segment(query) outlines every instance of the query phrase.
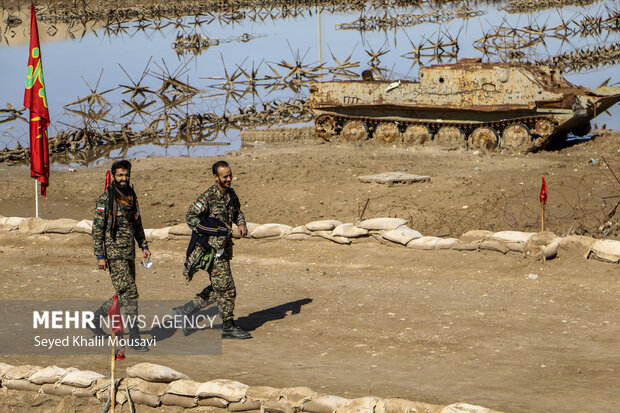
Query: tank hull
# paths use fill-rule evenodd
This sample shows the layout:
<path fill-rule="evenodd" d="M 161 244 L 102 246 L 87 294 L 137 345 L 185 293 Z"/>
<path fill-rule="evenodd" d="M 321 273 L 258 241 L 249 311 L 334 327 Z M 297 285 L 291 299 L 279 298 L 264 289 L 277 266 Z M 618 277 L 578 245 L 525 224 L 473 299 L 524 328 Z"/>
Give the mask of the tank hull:
<path fill-rule="evenodd" d="M 471 134 L 483 128 L 491 141 L 484 140 L 484 147 L 488 149 L 506 148 L 521 150 L 540 149 L 556 139 L 562 139 L 569 131 L 578 134 L 589 129 L 589 121 L 620 100 L 620 88 L 606 87 L 595 90 L 574 86 L 552 68 L 525 64 L 485 63 L 475 60 L 464 60 L 452 65 L 439 65 L 420 69 L 419 81 L 376 81 L 372 80 L 317 82 L 310 84 L 310 106 L 317 116 L 317 134 L 327 139 L 338 137 L 348 139 L 346 125 L 356 121 L 356 130 L 365 129 L 367 138 L 377 138 L 376 130 L 391 130 L 388 141 L 405 141 L 403 135 L 409 127 L 426 128 L 429 135 L 425 141 L 434 140 L 435 135 L 445 127 L 458 128 L 464 142 L 455 141 L 461 145 L 476 147 L 468 140 Z M 516 128 L 520 135 L 527 134 L 527 139 L 519 139 L 519 145 L 502 145 L 503 135 L 512 133 Z M 515 142 L 508 135 L 506 142 Z M 361 138 L 356 131 L 355 138 Z"/>

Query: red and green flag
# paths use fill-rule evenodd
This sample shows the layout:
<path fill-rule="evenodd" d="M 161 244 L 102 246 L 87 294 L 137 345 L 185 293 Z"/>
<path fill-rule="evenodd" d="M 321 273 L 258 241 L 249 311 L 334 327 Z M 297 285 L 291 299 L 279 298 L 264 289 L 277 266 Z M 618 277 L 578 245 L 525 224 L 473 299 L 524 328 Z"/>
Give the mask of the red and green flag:
<path fill-rule="evenodd" d="M 46 197 L 46 189 L 49 184 L 49 154 L 47 132 L 47 128 L 50 123 L 47 100 L 42 68 L 41 55 L 37 25 L 35 13 L 34 4 L 31 2 L 31 24 L 29 54 L 25 89 L 24 104 L 30 111 L 30 142 L 31 176 L 41 182 L 41 194 Z"/>

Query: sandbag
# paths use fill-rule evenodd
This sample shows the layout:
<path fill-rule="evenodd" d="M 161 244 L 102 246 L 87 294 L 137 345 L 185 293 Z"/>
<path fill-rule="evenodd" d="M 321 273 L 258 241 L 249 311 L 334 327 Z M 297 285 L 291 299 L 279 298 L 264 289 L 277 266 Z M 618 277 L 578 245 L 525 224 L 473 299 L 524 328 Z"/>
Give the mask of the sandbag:
<path fill-rule="evenodd" d="M 317 236 L 326 239 L 339 244 L 345 244 L 347 245 L 351 243 L 351 241 L 349 238 L 337 236 L 333 236 L 331 231 L 314 231 L 311 236 Z"/>
<path fill-rule="evenodd" d="M 253 410 L 260 410 L 262 405 L 262 401 L 246 398 L 241 401 L 230 403 L 227 407 L 228 410 L 234 412 L 243 412 Z"/>
<path fill-rule="evenodd" d="M 434 249 L 439 250 L 448 249 L 452 249 L 452 248 L 459 240 L 455 238 L 448 238 L 446 239 L 439 239 L 436 244 L 435 243 Z"/>
<path fill-rule="evenodd" d="M 81 233 L 91 234 L 92 232 L 92 221 L 84 219 L 76 223 L 73 229 L 74 232 Z"/>
<path fill-rule="evenodd" d="M 420 402 L 415 402 L 403 399 L 395 398 L 385 398 L 381 400 L 385 405 L 385 409 L 386 413 L 401 413 L 412 412 L 423 413 L 436 412 L 441 408 L 438 406 Z"/>
<path fill-rule="evenodd" d="M 287 240 L 302 241 L 307 239 L 311 237 L 311 235 L 302 233 L 288 233 L 283 236 L 283 238 Z"/>
<path fill-rule="evenodd" d="M 336 226 L 333 230 L 332 235 L 337 236 L 351 238 L 355 238 L 369 235 L 368 234 L 368 230 L 363 228 L 359 228 L 352 223 L 346 223 Z"/>
<path fill-rule="evenodd" d="M 73 394 L 73 390 L 77 388 L 71 386 L 65 385 L 60 385 L 56 386 L 50 383 L 40 385 L 42 393 L 51 395 L 61 397 L 69 396 Z"/>
<path fill-rule="evenodd" d="M 4 216 L 0 215 L 0 227 L 4 226 L 8 218 Z"/>
<path fill-rule="evenodd" d="M 170 383 L 165 392 L 166 393 L 174 394 L 193 397 L 197 394 L 199 388 L 202 383 L 191 380 L 185 379 L 180 379 Z"/>
<path fill-rule="evenodd" d="M 295 411 L 294 407 L 289 403 L 282 401 L 265 401 L 262 405 L 262 411 L 266 413 L 294 413 Z"/>
<path fill-rule="evenodd" d="M 383 238 L 393 242 L 398 243 L 402 245 L 407 245 L 410 241 L 421 238 L 423 237 L 421 233 L 408 227 L 405 225 L 403 225 L 394 230 L 388 231 L 381 231 L 380 234 Z"/>
<path fill-rule="evenodd" d="M 67 373 L 58 383 L 67 385 L 75 387 L 80 387 L 85 388 L 91 386 L 97 379 L 105 377 L 101 374 L 96 372 L 90 371 L 81 371 L 72 371 Z"/>
<path fill-rule="evenodd" d="M 478 249 L 478 241 L 470 241 L 466 242 L 459 239 L 452 245 L 452 249 L 454 250 L 463 251 L 474 251 Z"/>
<path fill-rule="evenodd" d="M 495 239 L 506 242 L 516 242 L 523 243 L 527 242 L 534 233 L 530 232 L 510 231 L 501 231 L 495 233 L 491 235 L 491 239 Z"/>
<path fill-rule="evenodd" d="M 13 230 L 19 228 L 21 222 L 25 220 L 27 218 L 19 217 L 7 217 L 4 223 L 4 227 L 6 227 L 5 229 Z"/>
<path fill-rule="evenodd" d="M 491 412 L 488 408 L 480 407 L 482 406 L 473 405 L 466 403 L 456 403 L 444 407 L 439 413 L 489 413 Z"/>
<path fill-rule="evenodd" d="M 584 236 L 578 235 L 571 235 L 562 238 L 559 245 L 559 251 L 562 251 L 562 254 L 566 253 L 566 255 L 572 255 L 587 256 L 591 248 L 597 240 L 591 237 Z"/>
<path fill-rule="evenodd" d="M 301 410 L 314 413 L 331 413 L 338 408 L 350 402 L 351 400 L 337 396 L 329 395 L 321 395 L 310 398 L 311 399 L 306 402 L 303 405 Z"/>
<path fill-rule="evenodd" d="M 307 387 L 299 386 L 301 387 L 295 387 L 287 388 L 283 389 L 280 395 L 280 399 L 288 402 L 295 407 L 299 407 L 305 402 L 319 395 L 314 391 Z"/>
<path fill-rule="evenodd" d="M 139 390 L 131 390 L 129 392 L 131 398 L 134 403 L 148 406 L 153 407 L 157 407 L 161 404 L 160 397 L 155 395 L 143 392 Z"/>
<path fill-rule="evenodd" d="M 225 409 L 226 407 L 229 403 L 227 400 L 217 397 L 208 397 L 210 398 L 198 399 L 198 405 L 201 406 L 208 406 Z"/>
<path fill-rule="evenodd" d="M 51 220 L 40 218 L 30 217 L 32 218 L 27 218 L 20 222 L 19 227 L 19 234 L 59 233 L 64 234 L 71 232 L 77 223 L 77 221 L 70 219 L 59 219 Z"/>
<path fill-rule="evenodd" d="M 555 257 L 559 243 L 561 239 L 551 232 L 540 232 L 540 233 L 533 234 L 525 244 L 524 253 L 527 255 L 542 259 L 549 259 Z"/>
<path fill-rule="evenodd" d="M 260 224 L 248 222 L 247 221 L 246 226 L 248 230 L 248 236 L 251 236 L 252 232 L 262 224 Z"/>
<path fill-rule="evenodd" d="M 562 238 L 557 237 L 552 243 L 551 243 L 543 247 L 542 248 L 542 254 L 543 256 L 546 260 L 551 259 L 556 257 L 559 247 Z"/>
<path fill-rule="evenodd" d="M 39 392 L 42 386 L 32 383 L 26 379 L 2 379 L 2 386 L 9 389 L 13 390 L 28 391 L 32 391 Z"/>
<path fill-rule="evenodd" d="M 160 396 L 165 393 L 169 386 L 169 382 L 153 382 L 149 381 L 136 377 L 123 378 L 122 387 L 127 387 L 131 390 L 138 390 L 144 393 Z"/>
<path fill-rule="evenodd" d="M 384 230 L 389 231 L 394 230 L 403 225 L 407 225 L 408 221 L 404 219 L 396 218 L 373 218 L 361 221 L 357 226 L 368 230 Z"/>
<path fill-rule="evenodd" d="M 261 225 L 254 230 L 251 235 L 252 238 L 257 238 L 278 237 L 286 233 L 292 229 L 292 227 L 287 225 L 281 224 L 270 223 Z"/>
<path fill-rule="evenodd" d="M 154 240 L 153 233 L 156 230 L 154 229 L 144 229 L 145 237 L 147 241 L 152 241 Z"/>
<path fill-rule="evenodd" d="M 343 405 L 337 408 L 333 413 L 348 413 L 352 412 L 363 413 L 385 413 L 385 404 L 379 399 L 375 397 L 364 397 L 360 398 L 354 399 Z"/>
<path fill-rule="evenodd" d="M 17 366 L 12 367 L 5 371 L 4 376 L 3 374 L 3 379 L 9 380 L 13 380 L 26 379 L 38 371 L 41 370 L 41 366 L 27 365 L 23 365 Z"/>
<path fill-rule="evenodd" d="M 29 377 L 29 381 L 33 383 L 38 384 L 55 383 L 63 377 L 68 373 L 66 369 L 61 368 L 57 366 L 50 366 L 42 369 L 33 374 Z"/>
<path fill-rule="evenodd" d="M 152 233 L 152 235 L 153 239 L 158 240 L 164 240 L 168 239 L 169 235 L 169 231 L 171 227 L 165 227 L 163 228 L 155 229 Z"/>
<path fill-rule="evenodd" d="M 279 389 L 267 386 L 254 386 L 248 388 L 246 392 L 246 397 L 256 400 L 264 401 L 269 400 L 277 401 L 280 397 L 281 389 Z"/>
<path fill-rule="evenodd" d="M 591 257 L 607 262 L 616 263 L 620 263 L 620 241 L 605 239 L 607 240 L 597 240 L 592 246 L 586 256 Z"/>
<path fill-rule="evenodd" d="M 524 253 L 525 245 L 525 243 L 519 242 L 506 242 L 505 244 L 509 251 Z"/>
<path fill-rule="evenodd" d="M 146 362 L 137 364 L 126 369 L 126 372 L 129 377 L 136 377 L 150 382 L 163 383 L 169 383 L 176 380 L 183 379 L 191 379 L 184 374 L 165 366 Z"/>
<path fill-rule="evenodd" d="M 472 230 L 465 233 L 459 237 L 459 241 L 460 240 L 464 242 L 478 242 L 488 238 L 492 236 L 494 232 L 483 230 Z"/>
<path fill-rule="evenodd" d="M 0 378 L 2 378 L 6 372 L 7 371 L 12 368 L 14 367 L 14 366 L 0 362 Z"/>
<path fill-rule="evenodd" d="M 198 388 L 197 396 L 201 398 L 212 397 L 219 397 L 227 400 L 230 402 L 235 402 L 240 400 L 246 396 L 246 392 L 249 386 L 236 381 L 221 379 L 216 379 L 204 383 Z"/>
<path fill-rule="evenodd" d="M 488 250 L 500 252 L 503 254 L 505 254 L 510 250 L 502 240 L 489 238 L 480 242 L 478 248 L 482 250 Z"/>
<path fill-rule="evenodd" d="M 192 408 L 197 406 L 197 401 L 195 397 L 182 396 L 174 394 L 167 393 L 160 397 L 161 405 L 174 406 L 178 406 L 186 408 Z"/>
<path fill-rule="evenodd" d="M 190 236 L 192 235 L 192 231 L 186 223 L 182 223 L 169 227 L 168 235 L 172 235 L 185 236 Z"/>
<path fill-rule="evenodd" d="M 304 225 L 300 225 L 293 228 L 287 233 L 290 234 L 305 234 L 310 235 L 311 233 L 311 231 L 307 229 L 308 228 Z"/>
<path fill-rule="evenodd" d="M 336 227 L 342 224 L 342 222 L 335 220 L 317 220 L 306 224 L 305 227 L 310 231 L 332 231 Z"/>
<path fill-rule="evenodd" d="M 420 238 L 414 239 L 406 244 L 407 248 L 410 248 L 422 250 L 430 250 L 434 249 L 435 245 L 441 240 L 441 238 L 432 236 L 425 236 Z"/>

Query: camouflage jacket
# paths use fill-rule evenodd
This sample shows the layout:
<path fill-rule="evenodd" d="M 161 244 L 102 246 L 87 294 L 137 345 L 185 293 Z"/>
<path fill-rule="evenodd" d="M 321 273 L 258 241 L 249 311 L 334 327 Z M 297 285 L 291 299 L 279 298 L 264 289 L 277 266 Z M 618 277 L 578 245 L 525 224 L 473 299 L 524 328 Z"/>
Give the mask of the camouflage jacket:
<path fill-rule="evenodd" d="M 98 199 L 95 210 L 95 214 L 92 226 L 92 235 L 94 247 L 94 252 L 97 258 L 118 259 L 126 259 L 131 260 L 135 259 L 135 246 L 134 237 L 141 249 L 147 249 L 148 245 L 140 216 L 132 222 L 128 218 L 123 216 L 120 210 L 117 219 L 118 228 L 115 241 L 113 240 L 107 223 L 108 211 L 108 192 L 104 192 Z"/>
<path fill-rule="evenodd" d="M 238 225 L 246 225 L 245 218 L 240 206 L 240 202 L 236 194 L 232 188 L 229 188 L 225 194 L 221 193 L 216 184 L 214 184 L 198 197 L 196 201 L 189 206 L 186 216 L 186 222 L 194 232 L 202 214 L 207 214 L 207 217 L 214 217 L 219 219 L 228 226 L 228 237 L 209 237 L 209 244 L 217 249 L 228 247 L 232 245 L 232 223 Z"/>

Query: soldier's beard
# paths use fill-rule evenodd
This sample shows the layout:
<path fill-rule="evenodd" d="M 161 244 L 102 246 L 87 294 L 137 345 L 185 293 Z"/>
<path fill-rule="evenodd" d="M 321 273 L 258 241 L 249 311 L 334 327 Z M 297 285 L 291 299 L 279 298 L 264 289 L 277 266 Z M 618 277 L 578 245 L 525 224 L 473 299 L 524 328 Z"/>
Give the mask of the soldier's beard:
<path fill-rule="evenodd" d="M 123 192 L 129 190 L 130 186 L 128 181 L 124 181 L 118 182 L 120 181 L 115 181 L 115 187 L 119 190 Z"/>

